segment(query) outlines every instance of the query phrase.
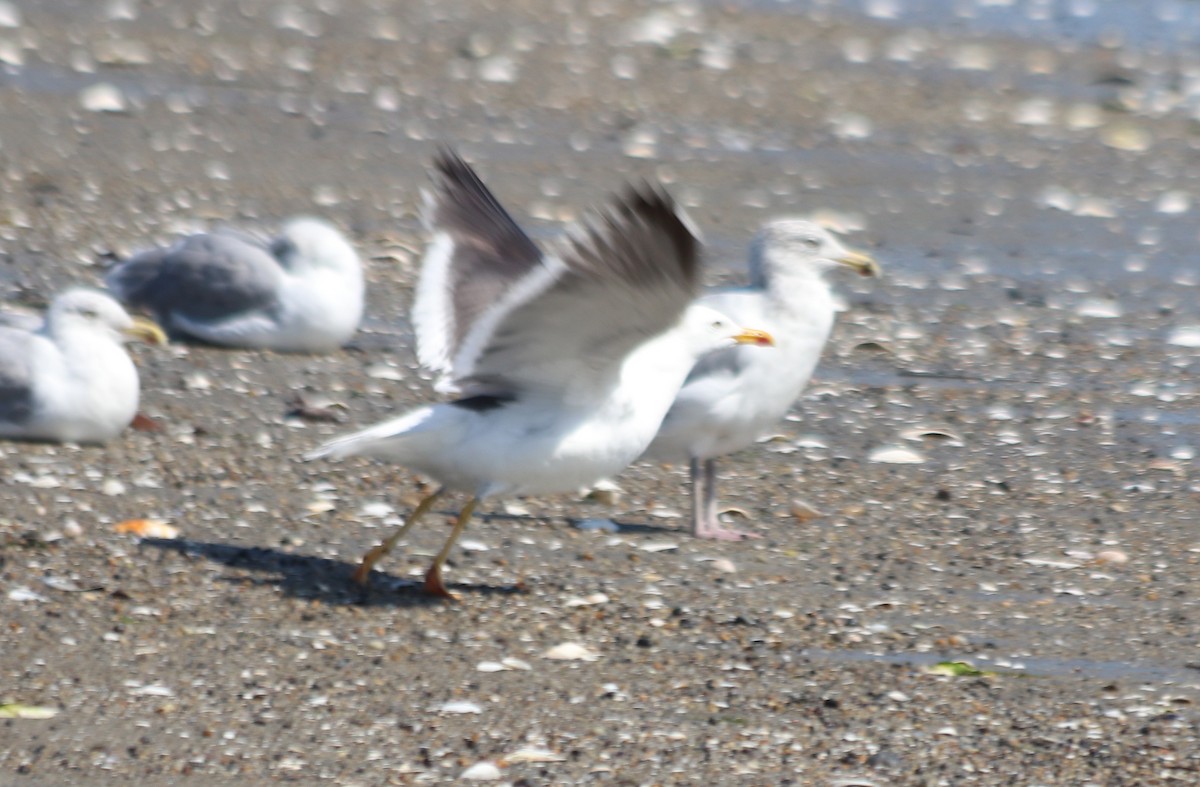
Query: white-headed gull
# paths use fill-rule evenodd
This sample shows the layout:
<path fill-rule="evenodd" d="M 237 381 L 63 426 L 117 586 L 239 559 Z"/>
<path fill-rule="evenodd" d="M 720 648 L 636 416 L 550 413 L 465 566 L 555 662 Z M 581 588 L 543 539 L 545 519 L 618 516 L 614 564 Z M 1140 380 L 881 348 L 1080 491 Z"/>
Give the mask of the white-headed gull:
<path fill-rule="evenodd" d="M 623 469 L 645 450 L 694 362 L 704 353 L 741 342 L 769 345 L 771 338 L 761 331 L 743 329 L 712 308 L 691 305 L 700 277 L 699 242 L 670 197 L 655 187 L 632 188 L 568 233 L 551 254 L 540 251 L 463 160 L 448 152 L 436 159 L 436 191 L 427 197 L 425 220 L 433 236 L 426 252 L 412 312 L 421 362 L 445 376 L 442 387 L 459 391 L 457 400 L 422 407 L 393 420 L 335 440 L 308 454 L 306 458 L 367 455 L 399 463 L 433 477 L 442 486 L 422 501 L 399 530 L 365 556 L 354 578 L 365 584 L 373 565 L 393 547 L 447 489 L 469 495 L 450 535 L 426 575 L 425 590 L 447 596 L 440 568 L 482 497 L 568 491 Z"/>
<path fill-rule="evenodd" d="M 139 374 L 123 345 L 128 338 L 163 344 L 167 340 L 159 327 L 145 319 L 130 316 L 116 301 L 102 292 L 74 288 L 55 297 L 44 319 L 31 330 L 0 325 L 0 438 L 69 442 L 103 442 L 116 436 L 135 418 L 139 400 Z"/>
<path fill-rule="evenodd" d="M 363 312 L 364 285 L 360 256 L 340 232 L 325 221 L 301 216 L 287 222 L 278 238 L 268 241 L 228 229 L 188 236 L 173 246 L 143 252 L 114 267 L 106 277 L 106 284 L 126 305 L 151 312 L 167 330 L 218 345 L 313 353 L 332 351 L 349 341 L 358 328 Z"/>
<path fill-rule="evenodd" d="M 753 535 L 724 527 L 718 522 L 716 457 L 750 446 L 766 429 L 783 418 L 810 379 L 834 324 L 835 302 L 825 275 L 834 269 L 847 266 L 863 275 L 878 275 L 878 265 L 868 254 L 845 248 L 832 234 L 811 221 L 788 218 L 768 222 L 758 232 L 750 249 L 750 285 L 706 294 L 697 302 L 721 311 L 737 322 L 769 330 L 777 345 L 769 352 L 750 347 L 731 347 L 706 355 L 694 366 L 646 454 L 648 458 L 670 461 L 689 457 L 692 486 L 692 532 L 696 537 L 735 540 Z"/>

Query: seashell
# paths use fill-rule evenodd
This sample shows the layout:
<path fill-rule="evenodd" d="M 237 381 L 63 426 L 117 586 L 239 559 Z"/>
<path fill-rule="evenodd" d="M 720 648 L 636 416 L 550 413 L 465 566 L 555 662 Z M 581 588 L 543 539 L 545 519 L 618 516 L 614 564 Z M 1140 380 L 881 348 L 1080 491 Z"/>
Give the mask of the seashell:
<path fill-rule="evenodd" d="M 306 507 L 307 511 L 312 514 L 318 514 L 327 512 L 336 509 L 335 503 L 327 499 L 319 498 L 309 503 Z"/>
<path fill-rule="evenodd" d="M 93 112 L 119 113 L 126 112 L 128 105 L 125 96 L 120 89 L 110 83 L 103 82 L 91 86 L 81 91 L 79 95 L 80 102 L 84 109 Z"/>
<path fill-rule="evenodd" d="M 876 449 L 869 454 L 868 460 L 874 462 L 900 464 L 920 464 L 926 461 L 925 457 L 920 453 L 909 449 L 897 446 L 885 446 Z"/>
<path fill-rule="evenodd" d="M 529 671 L 532 669 L 531 665 L 524 661 L 513 657 L 504 657 L 500 663 L 508 669 L 515 670 Z"/>
<path fill-rule="evenodd" d="M 613 506 L 619 503 L 623 495 L 623 490 L 613 481 L 606 479 L 602 479 L 583 494 L 584 498 L 590 500 L 609 506 Z"/>
<path fill-rule="evenodd" d="M 2 703 L 0 707 L 0 718 L 27 719 L 44 719 L 51 718 L 57 715 L 59 711 L 54 708 L 42 706 L 30 706 L 17 703 Z"/>
<path fill-rule="evenodd" d="M 1182 326 L 1173 330 L 1167 337 L 1166 342 L 1170 345 L 1193 348 L 1200 347 L 1200 326 Z"/>
<path fill-rule="evenodd" d="M 1123 316 L 1123 311 L 1116 301 L 1109 299 L 1094 298 L 1085 300 L 1077 307 L 1076 312 L 1079 316 L 1095 318 L 1117 318 Z"/>
<path fill-rule="evenodd" d="M 174 697 L 174 691 L 168 687 L 160 684 L 149 684 L 132 687 L 130 693 L 137 696 Z"/>
<path fill-rule="evenodd" d="M 1121 550 L 1115 549 L 1107 549 L 1099 552 L 1094 556 L 1097 562 L 1113 565 L 1125 565 L 1129 560 L 1128 554 Z"/>
<path fill-rule="evenodd" d="M 521 763 L 541 763 L 566 761 L 565 757 L 545 748 L 539 747 L 524 747 L 501 758 L 501 762 L 505 765 L 509 765 Z"/>
<path fill-rule="evenodd" d="M 209 390 L 212 386 L 211 380 L 202 373 L 197 372 L 188 376 L 184 380 L 184 384 L 186 388 L 193 390 Z"/>
<path fill-rule="evenodd" d="M 462 780 L 489 781 L 499 780 L 502 776 L 500 769 L 496 764 L 489 761 L 482 761 L 472 765 L 463 771 L 459 777 Z"/>
<path fill-rule="evenodd" d="M 374 501 L 363 504 L 359 511 L 359 516 L 367 517 L 382 518 L 390 515 L 394 513 L 394 508 L 390 505 L 381 501 Z"/>
<path fill-rule="evenodd" d="M 961 442 L 961 437 L 955 433 L 948 430 L 936 427 L 915 427 L 904 431 L 899 434 L 902 438 L 910 440 L 939 439 L 951 441 Z"/>
<path fill-rule="evenodd" d="M 179 537 L 180 533 L 179 529 L 160 519 L 150 518 L 143 519 L 132 519 L 123 521 L 115 525 L 113 529 L 116 533 L 130 534 L 145 538 L 175 539 Z"/>
<path fill-rule="evenodd" d="M 799 522 L 804 523 L 825 515 L 824 513 L 805 501 L 797 498 L 791 501 L 790 512 L 791 516 Z"/>
<path fill-rule="evenodd" d="M 395 367 L 385 363 L 378 363 L 370 366 L 366 369 L 367 376 L 376 379 L 381 379 L 391 381 L 400 381 L 404 379 L 403 373 Z"/>
<path fill-rule="evenodd" d="M 1156 210 L 1161 213 L 1168 214 L 1180 214 L 1185 213 L 1191 208 L 1191 199 L 1189 194 L 1184 191 L 1169 191 L 1160 195 L 1156 205 Z"/>
<path fill-rule="evenodd" d="M 49 600 L 46 596 L 40 594 L 28 588 L 21 586 L 17 586 L 8 591 L 7 598 L 12 601 L 26 601 L 45 602 Z"/>
<path fill-rule="evenodd" d="M 564 602 L 564 606 L 569 607 L 577 607 L 595 605 L 607 603 L 610 599 L 607 595 L 601 592 L 597 592 L 585 597 L 573 597 Z"/>
<path fill-rule="evenodd" d="M 1103 144 L 1115 149 L 1134 152 L 1144 152 L 1152 146 L 1154 140 L 1149 131 L 1136 126 L 1119 124 L 1106 127 L 1101 131 L 1100 138 Z"/>
<path fill-rule="evenodd" d="M 1080 564 L 1076 562 L 1058 560 L 1054 559 L 1033 557 L 1024 559 L 1023 562 L 1031 566 L 1064 569 L 1072 569 L 1079 568 Z"/>
<path fill-rule="evenodd" d="M 586 661 L 590 662 L 598 660 L 600 657 L 598 653 L 579 643 L 566 642 L 549 649 L 542 654 L 542 658 L 552 660 L 575 661 Z"/>

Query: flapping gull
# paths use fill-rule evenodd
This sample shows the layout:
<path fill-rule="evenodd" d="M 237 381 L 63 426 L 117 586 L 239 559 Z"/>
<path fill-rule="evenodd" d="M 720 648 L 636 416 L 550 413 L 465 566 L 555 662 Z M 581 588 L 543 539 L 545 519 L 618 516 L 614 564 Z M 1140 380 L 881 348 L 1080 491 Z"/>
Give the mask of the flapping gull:
<path fill-rule="evenodd" d="M 135 417 L 139 398 L 138 372 L 122 344 L 128 337 L 163 344 L 166 338 L 156 325 L 140 318 L 130 317 L 115 300 L 100 292 L 78 289 L 65 292 L 54 298 L 45 319 L 35 331 L 0 325 L 0 437 L 33 440 L 84 442 L 103 442 L 119 434 Z"/>
<path fill-rule="evenodd" d="M 703 306 L 687 307 L 698 284 L 698 242 L 666 193 L 649 187 L 629 190 L 602 213 L 574 229 L 553 255 L 540 252 L 463 160 L 446 153 L 436 160 L 436 192 L 427 199 L 426 221 L 434 236 L 425 256 L 413 312 L 420 359 L 462 394 L 458 400 L 423 407 L 396 419 L 335 440 L 305 457 L 367 455 L 400 463 L 435 478 L 442 487 L 420 503 L 402 528 L 366 555 L 354 578 L 365 584 L 373 565 L 395 545 L 447 488 L 470 494 L 451 534 L 426 575 L 426 591 L 446 596 L 440 568 L 481 497 L 567 491 L 621 469 L 645 450 L 691 366 L 702 353 L 739 342 L 770 343 L 769 335 L 740 329 L 722 314 Z"/>
<path fill-rule="evenodd" d="M 228 230 L 188 236 L 172 247 L 144 252 L 112 268 L 105 281 L 125 304 L 152 312 L 167 329 L 217 345 L 263 348 L 287 352 L 324 352 L 336 349 L 353 337 L 362 317 L 364 287 L 360 259 L 351 245 L 334 227 L 321 220 L 301 217 L 288 221 L 279 237 L 269 242 Z"/>
<path fill-rule="evenodd" d="M 833 326 L 836 305 L 824 274 L 839 266 L 848 266 L 864 275 L 877 275 L 878 267 L 869 255 L 848 249 L 821 226 L 800 219 L 779 219 L 762 226 L 753 243 L 750 256 L 751 283 L 747 287 L 715 292 L 698 301 L 719 310 L 739 322 L 764 328 L 774 336 L 778 347 L 767 353 L 748 347 L 727 348 L 703 357 L 691 372 L 646 454 L 649 458 L 673 460 L 689 457 L 692 483 L 692 533 L 700 538 L 739 539 L 752 535 L 721 526 L 716 511 L 716 457 L 745 448 L 785 415 L 812 375 Z"/>

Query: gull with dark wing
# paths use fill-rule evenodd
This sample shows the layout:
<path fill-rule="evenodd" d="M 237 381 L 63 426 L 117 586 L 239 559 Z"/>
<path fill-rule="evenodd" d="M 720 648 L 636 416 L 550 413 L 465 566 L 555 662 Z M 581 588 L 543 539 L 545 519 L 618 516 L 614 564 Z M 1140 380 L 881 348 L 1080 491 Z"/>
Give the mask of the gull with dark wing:
<path fill-rule="evenodd" d="M 359 327 L 363 311 L 364 286 L 360 258 L 341 232 L 322 220 L 304 217 L 288 221 L 279 236 L 268 242 L 230 229 L 188 236 L 173 246 L 144 252 L 114 267 L 106 277 L 106 285 L 127 305 L 153 313 L 168 330 L 217 345 L 312 353 L 332 351 L 349 341 Z"/>
<path fill-rule="evenodd" d="M 135 417 L 139 399 L 139 379 L 137 370 L 122 344 L 129 338 L 165 344 L 166 338 L 156 324 L 130 315 L 108 295 L 93 290 L 72 289 L 57 296 L 35 331 L 0 324 L 0 438 L 69 442 L 103 442 L 119 434 Z"/>
<path fill-rule="evenodd" d="M 838 267 L 848 267 L 863 275 L 878 275 L 878 265 L 868 254 L 845 248 L 831 233 L 813 222 L 790 218 L 771 221 L 761 228 L 751 245 L 749 286 L 710 293 L 698 302 L 723 312 L 735 320 L 769 330 L 777 344 L 769 354 L 749 347 L 730 347 L 703 357 L 690 373 L 646 454 L 650 459 L 671 460 L 689 457 L 692 486 L 692 532 L 696 537 L 729 540 L 753 537 L 750 533 L 724 528 L 718 520 L 716 496 L 716 457 L 748 447 L 772 425 L 782 419 L 812 376 L 833 325 L 836 305 L 825 276 Z"/>
<path fill-rule="evenodd" d="M 767 333 L 742 329 L 713 308 L 689 305 L 699 285 L 699 242 L 670 197 L 655 187 L 632 188 L 570 232 L 551 254 L 538 250 L 464 160 L 448 152 L 436 158 L 436 189 L 427 199 L 425 220 L 433 236 L 424 258 L 413 313 L 420 361 L 443 375 L 442 390 L 457 390 L 458 399 L 419 408 L 398 418 L 333 441 L 308 454 L 306 458 L 365 455 L 399 463 L 436 479 L 441 488 L 420 502 L 401 529 L 365 556 L 354 578 L 364 584 L 374 564 L 395 545 L 447 489 L 469 495 L 451 533 L 426 574 L 425 589 L 446 596 L 440 568 L 481 498 L 568 491 L 623 469 L 647 447 L 693 363 L 704 353 L 738 343 L 770 344 Z"/>

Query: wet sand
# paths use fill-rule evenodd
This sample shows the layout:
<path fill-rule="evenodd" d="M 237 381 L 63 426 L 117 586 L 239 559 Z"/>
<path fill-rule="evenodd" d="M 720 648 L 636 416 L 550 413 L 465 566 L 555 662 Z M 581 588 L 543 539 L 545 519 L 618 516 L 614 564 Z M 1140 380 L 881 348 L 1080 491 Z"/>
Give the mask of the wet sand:
<path fill-rule="evenodd" d="M 273 229 L 289 214 L 320 213 L 349 231 L 368 259 L 370 321 L 350 348 L 319 359 L 189 346 L 137 349 L 145 413 L 160 425 L 100 447 L 0 445 L 0 701 L 55 709 L 54 718 L 0 720 L 0 782 L 18 784 L 328 783 L 369 785 L 448 783 L 479 763 L 501 763 L 498 781 L 516 784 L 1188 784 L 1198 780 L 1197 482 L 1194 467 L 1200 315 L 1195 220 L 1198 56 L 1154 40 L 1120 41 L 1098 20 L 1062 40 L 958 22 L 852 9 L 755 3 L 644 6 L 620 0 L 478 4 L 208 2 L 91 3 L 24 2 L 16 26 L 0 28 L 0 294 L 33 305 L 71 283 L 97 283 L 105 260 L 218 220 Z M 357 559 L 420 497 L 419 479 L 371 462 L 299 463 L 298 456 L 331 434 L 378 420 L 433 396 L 414 359 L 406 313 L 422 241 L 415 213 L 429 158 L 441 143 L 468 154 L 503 200 L 543 238 L 632 178 L 659 178 L 688 205 L 710 243 L 714 282 L 735 278 L 752 229 L 771 215 L 823 211 L 884 262 L 884 280 L 838 280 L 847 303 L 816 379 L 776 436 L 722 463 L 729 516 L 765 537 L 741 544 L 695 542 L 686 535 L 684 468 L 633 467 L 614 506 L 572 495 L 496 502 L 453 555 L 446 575 L 461 602 L 430 603 L 415 586 L 446 531 L 436 517 L 384 564 L 365 594 L 348 581 Z M 178 540 L 137 539 L 114 532 L 116 522 L 157 516 L 181 530 Z M 344 404 L 344 423 L 316 423 L 291 415 L 295 398 Z M 611 516 L 624 527 L 616 534 L 579 531 L 574 521 Z M 562 643 L 581 644 L 596 660 L 545 659 Z M 931 675 L 941 661 L 967 661 L 983 675 Z M 918 454 L 918 464 L 871 461 L 887 446 Z M 823 513 L 797 518 L 798 499 Z"/>

